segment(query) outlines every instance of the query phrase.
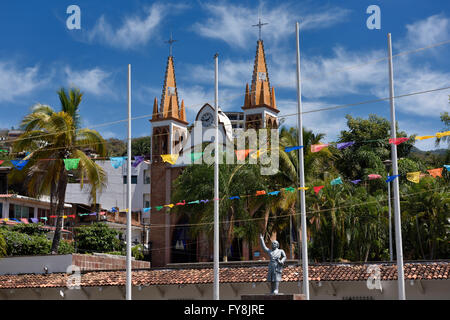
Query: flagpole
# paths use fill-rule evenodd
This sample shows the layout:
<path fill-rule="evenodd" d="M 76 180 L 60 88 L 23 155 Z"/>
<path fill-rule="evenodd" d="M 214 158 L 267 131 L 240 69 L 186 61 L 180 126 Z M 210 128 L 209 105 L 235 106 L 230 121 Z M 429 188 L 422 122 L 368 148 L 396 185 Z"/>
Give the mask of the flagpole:
<path fill-rule="evenodd" d="M 306 216 L 305 188 L 304 169 L 304 159 L 303 148 L 299 148 L 299 164 L 298 171 L 299 169 L 300 195 L 301 217 L 301 232 L 302 256 L 301 254 L 303 270 L 303 292 L 306 300 L 309 300 L 309 288 L 308 265 L 307 239 Z M 296 21 L 296 34 L 297 56 L 297 89 L 298 111 L 298 140 L 299 146 L 303 146 L 303 137 L 302 114 L 301 90 L 300 55 L 299 32 L 299 23 Z"/>
<path fill-rule="evenodd" d="M 394 202 L 393 200 L 394 210 L 395 233 L 396 241 L 396 254 L 397 262 L 398 284 L 398 300 L 405 300 L 405 288 L 403 264 L 402 236 L 401 233 L 401 217 L 399 193 L 399 179 L 395 179 L 391 182 L 393 183 Z M 396 140 L 396 120 L 395 115 L 394 92 L 393 74 L 392 53 L 392 48 L 391 33 L 388 33 L 388 53 L 389 57 L 388 61 L 389 71 L 389 80 L 390 102 L 391 124 L 391 138 Z M 397 148 L 396 143 L 391 143 L 392 167 L 394 176 L 398 175 Z"/>
<path fill-rule="evenodd" d="M 215 300 L 219 300 L 219 199 L 219 141 L 219 132 L 218 127 L 219 125 L 218 116 L 218 54 L 217 52 L 214 57 L 215 61 L 215 139 L 214 144 L 215 156 L 214 179 L 214 275 L 213 298 Z"/>
<path fill-rule="evenodd" d="M 128 135 L 127 158 L 127 206 L 126 217 L 127 215 L 126 224 L 126 300 L 132 300 L 131 265 L 131 198 L 132 200 L 131 193 L 131 64 L 128 64 Z"/>

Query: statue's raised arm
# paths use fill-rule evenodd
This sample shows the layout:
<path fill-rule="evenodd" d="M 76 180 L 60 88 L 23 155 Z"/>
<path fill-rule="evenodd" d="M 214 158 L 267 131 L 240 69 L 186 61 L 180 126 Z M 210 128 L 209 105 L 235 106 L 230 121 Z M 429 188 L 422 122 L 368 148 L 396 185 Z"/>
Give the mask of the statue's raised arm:
<path fill-rule="evenodd" d="M 265 244 L 263 235 L 261 233 L 260 236 L 260 241 L 262 249 L 267 253 L 270 253 L 270 251 Z"/>

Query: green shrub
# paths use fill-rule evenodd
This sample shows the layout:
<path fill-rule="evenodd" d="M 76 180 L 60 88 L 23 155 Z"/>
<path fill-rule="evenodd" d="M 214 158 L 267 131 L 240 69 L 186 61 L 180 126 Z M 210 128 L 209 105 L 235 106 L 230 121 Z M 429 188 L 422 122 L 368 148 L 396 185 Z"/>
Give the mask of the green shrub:
<path fill-rule="evenodd" d="M 6 242 L 7 254 L 9 256 L 31 255 L 48 254 L 51 248 L 51 242 L 45 236 L 41 235 L 35 236 L 31 236 L 27 234 L 16 232 L 9 230 L 2 229 L 0 232 L 3 236 Z"/>
<path fill-rule="evenodd" d="M 75 249 L 73 243 L 65 240 L 61 240 L 59 246 L 58 250 L 58 254 L 70 254 L 75 252 Z"/>
<path fill-rule="evenodd" d="M 106 254 L 114 255 L 118 255 L 122 256 L 126 255 L 126 253 L 122 251 L 112 251 L 110 252 L 103 252 Z"/>
<path fill-rule="evenodd" d="M 144 258 L 143 250 L 144 248 L 142 244 L 138 245 L 137 245 L 133 247 L 132 248 L 132 256 L 137 260 L 143 260 Z"/>
<path fill-rule="evenodd" d="M 0 258 L 6 256 L 7 254 L 7 245 L 4 237 L 0 232 Z"/>
<path fill-rule="evenodd" d="M 102 253 L 114 251 L 122 251 L 123 243 L 117 237 L 122 233 L 114 229 L 110 228 L 105 224 L 103 223 L 95 223 L 88 226 L 82 226 L 75 229 L 75 234 L 77 245 L 78 252 L 82 253 L 97 252 Z"/>
<path fill-rule="evenodd" d="M 24 224 L 20 223 L 13 226 L 10 230 L 14 232 L 17 232 L 30 235 L 31 236 L 45 235 L 50 231 L 42 228 L 43 224 L 41 223 L 35 224 L 37 223 Z"/>

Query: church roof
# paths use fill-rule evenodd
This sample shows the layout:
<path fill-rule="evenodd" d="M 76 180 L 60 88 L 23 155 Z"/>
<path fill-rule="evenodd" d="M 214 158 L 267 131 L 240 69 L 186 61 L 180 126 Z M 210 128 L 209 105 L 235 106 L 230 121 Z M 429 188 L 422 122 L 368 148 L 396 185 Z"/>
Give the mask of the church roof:
<path fill-rule="evenodd" d="M 180 107 L 179 101 L 175 75 L 173 56 L 169 55 L 167 62 L 165 76 L 160 105 L 158 111 L 157 99 L 155 99 L 153 111 L 152 121 L 156 121 L 170 119 L 179 121 L 187 124 L 186 120 L 186 116 L 184 108 L 184 104 L 183 100 Z"/>
<path fill-rule="evenodd" d="M 253 108 L 262 106 L 270 108 L 275 110 L 278 112 L 276 105 L 275 98 L 275 93 L 274 88 L 271 88 L 270 83 L 264 49 L 264 45 L 262 40 L 258 40 L 257 45 L 253 71 L 252 80 L 250 91 L 248 89 L 248 83 L 246 88 L 244 104 L 243 109 Z"/>

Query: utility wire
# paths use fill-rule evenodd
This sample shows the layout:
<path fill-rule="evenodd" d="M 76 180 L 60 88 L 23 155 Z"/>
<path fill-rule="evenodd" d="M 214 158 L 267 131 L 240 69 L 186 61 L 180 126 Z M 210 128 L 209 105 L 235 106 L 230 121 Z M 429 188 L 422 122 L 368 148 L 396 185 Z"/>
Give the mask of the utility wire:
<path fill-rule="evenodd" d="M 405 55 L 444 45 L 450 43 L 450 40 L 449 40 L 416 49 L 401 52 L 392 56 L 395 57 Z M 357 64 L 341 69 L 337 69 L 332 72 L 327 74 L 328 75 L 334 74 L 343 71 L 354 68 L 360 67 L 365 65 L 382 61 L 389 59 L 389 57 L 385 57 L 383 58 L 375 59 L 367 61 L 363 64 Z M 91 128 L 95 128 L 112 125 L 128 121 L 128 119 L 120 119 L 122 120 L 113 121 L 105 123 L 92 126 Z M 150 117 L 154 115 L 153 113 L 131 118 L 131 120 L 136 120 Z M 238 97 L 243 95 L 239 94 L 231 97 L 221 99 L 221 101 L 233 100 Z M 211 102 L 207 102 L 202 104 L 196 104 L 185 108 L 193 108 L 198 106 L 202 106 L 206 104 L 211 104 Z M 317 110 L 312 110 L 303 113 L 308 113 L 326 110 L 328 110 L 328 108 Z M 382 99 L 374 100 L 370 102 L 377 102 L 385 100 L 390 98 L 384 98 Z M 1 142 L 8 142 L 17 141 L 17 139 L 12 140 L 5 140 Z M 162 115 L 168 112 L 158 112 L 157 115 Z M 426 92 L 431 92 L 436 91 L 441 89 L 434 89 Z M 63 132 L 69 132 L 74 130 L 68 130 L 66 131 L 60 131 Z M 253 94 L 257 90 L 248 92 Z M 50 133 L 46 135 L 52 135 L 57 133 Z M 357 105 L 357 104 L 346 105 L 348 106 Z M 448 88 L 441 88 L 446 90 Z M 291 115 L 285 115 L 286 117 Z M 284 118 L 281 115 L 280 118 Z M 401 96 L 397 96 L 396 98 Z M 369 102 L 364 103 L 371 103 Z M 81 129 L 74 129 L 79 130 Z"/>
<path fill-rule="evenodd" d="M 303 111 L 302 114 L 306 114 L 310 113 L 326 111 L 339 109 L 349 107 L 358 106 L 366 104 L 375 103 L 385 101 L 391 99 L 389 96 L 384 98 L 377 99 L 371 100 L 367 100 L 354 103 L 334 106 L 330 107 L 315 109 L 307 111 Z M 417 95 L 434 92 L 450 89 L 450 85 L 445 87 L 432 89 L 421 91 L 414 92 L 396 96 L 392 98 L 402 98 Z M 80 128 L 75 130 L 68 130 L 52 133 L 44 134 L 41 136 L 45 136 L 54 135 L 60 133 L 68 132 L 72 131 L 81 130 Z M 96 126 L 105 126 L 121 122 L 128 121 L 126 119 L 116 121 L 102 124 Z M 27 138 L 19 138 L 11 141 L 15 141 L 33 139 L 39 138 L 41 135 L 31 137 Z M 294 116 L 298 115 L 298 111 L 297 113 L 285 114 L 278 117 L 280 119 L 285 118 L 290 116 Z M 148 117 L 150 115 L 143 115 L 141 116 L 132 118 L 132 120 Z M 170 133 L 161 133 L 163 134 L 152 135 L 152 137 L 161 136 L 166 136 Z M 12 154 L 20 154 L 24 152 L 22 152 L 9 153 Z M 255 122 L 259 122 L 263 120 L 255 120 Z M 53 150 L 51 149 L 45 149 L 48 150 Z M 56 149 L 61 149 L 60 147 Z"/>

